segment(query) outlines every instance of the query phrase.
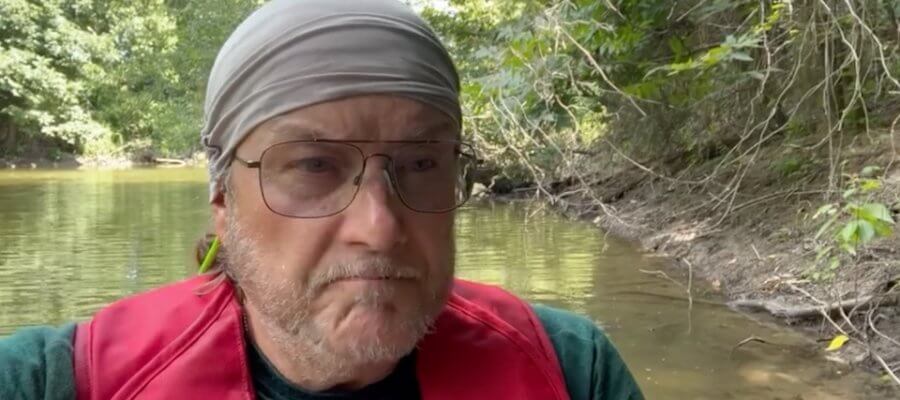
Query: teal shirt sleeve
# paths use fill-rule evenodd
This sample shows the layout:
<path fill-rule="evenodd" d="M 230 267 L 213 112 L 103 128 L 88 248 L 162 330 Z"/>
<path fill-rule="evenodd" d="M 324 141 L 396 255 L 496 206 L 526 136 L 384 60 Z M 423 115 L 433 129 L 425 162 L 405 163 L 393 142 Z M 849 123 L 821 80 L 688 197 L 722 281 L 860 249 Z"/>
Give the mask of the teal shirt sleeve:
<path fill-rule="evenodd" d="M 533 305 L 534 310 L 541 321 L 553 345 L 562 368 L 571 400 L 643 400 L 644 398 L 636 382 L 616 349 L 604 333 L 590 320 L 573 313 L 542 305 Z"/>
<path fill-rule="evenodd" d="M 69 324 L 61 327 L 35 327 L 22 329 L 8 337 L 0 338 L 0 399 L 32 400 L 37 399 L 61 399 L 70 400 L 75 398 L 75 391 L 72 343 L 76 324 Z"/>

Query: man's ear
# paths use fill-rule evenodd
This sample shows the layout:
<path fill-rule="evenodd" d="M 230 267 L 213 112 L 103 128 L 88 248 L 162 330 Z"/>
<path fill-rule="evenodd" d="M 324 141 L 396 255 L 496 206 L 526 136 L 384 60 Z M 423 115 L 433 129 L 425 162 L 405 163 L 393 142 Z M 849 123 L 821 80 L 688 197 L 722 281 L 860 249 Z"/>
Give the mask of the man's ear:
<path fill-rule="evenodd" d="M 210 203 L 213 222 L 215 233 L 219 238 L 223 238 L 227 227 L 227 207 L 230 205 L 226 201 L 226 195 L 224 191 L 228 189 L 222 189 L 217 192 Z"/>

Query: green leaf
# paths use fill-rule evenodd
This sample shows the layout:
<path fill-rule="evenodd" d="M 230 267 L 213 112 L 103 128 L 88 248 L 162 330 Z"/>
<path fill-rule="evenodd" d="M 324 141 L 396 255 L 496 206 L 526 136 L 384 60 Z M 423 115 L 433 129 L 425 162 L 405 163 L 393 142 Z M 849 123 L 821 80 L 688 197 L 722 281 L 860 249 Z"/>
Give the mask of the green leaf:
<path fill-rule="evenodd" d="M 893 225 L 886 223 L 882 221 L 876 221 L 873 225 L 875 229 L 876 235 L 880 237 L 887 237 L 893 234 Z"/>
<path fill-rule="evenodd" d="M 855 255 L 855 251 L 849 251 L 861 242 L 861 238 L 865 235 L 864 230 L 867 229 L 862 226 L 867 226 L 871 235 L 874 235 L 874 228 L 867 222 L 863 220 L 855 220 L 846 224 L 842 230 L 838 233 L 838 237 L 844 248 Z"/>
<path fill-rule="evenodd" d="M 882 221 L 889 224 L 895 224 L 890 211 L 885 204 L 878 203 L 867 203 L 862 206 L 861 209 L 865 214 L 865 216 L 874 221 Z"/>
<path fill-rule="evenodd" d="M 874 227 L 872 223 L 866 220 L 860 220 L 859 223 L 859 230 L 858 228 L 859 235 L 858 239 L 860 244 L 865 244 L 872 240 L 875 236 L 875 231 Z"/>
<path fill-rule="evenodd" d="M 686 48 L 683 41 L 680 37 L 676 36 L 671 36 L 667 41 L 670 49 L 672 50 L 675 60 L 679 60 L 683 59 L 684 55 L 689 54 L 689 49 Z"/>
<path fill-rule="evenodd" d="M 720 46 L 711 49 L 704 55 L 701 57 L 701 61 L 708 67 L 714 66 L 727 56 L 730 51 L 727 47 Z"/>
<path fill-rule="evenodd" d="M 859 186 L 862 191 L 867 193 L 881 189 L 882 185 L 881 181 L 874 179 L 861 179 Z"/>
<path fill-rule="evenodd" d="M 850 242 L 856 237 L 858 228 L 858 221 L 851 221 L 842 228 L 838 234 L 838 238 L 843 242 Z"/>

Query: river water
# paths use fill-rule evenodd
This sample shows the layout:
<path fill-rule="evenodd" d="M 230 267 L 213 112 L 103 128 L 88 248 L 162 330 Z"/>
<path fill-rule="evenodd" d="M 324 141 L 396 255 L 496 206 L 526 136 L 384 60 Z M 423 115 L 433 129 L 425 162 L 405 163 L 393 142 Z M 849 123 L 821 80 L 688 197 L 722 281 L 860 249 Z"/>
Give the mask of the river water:
<path fill-rule="evenodd" d="M 643 253 L 630 244 L 604 235 L 589 224 L 567 220 L 530 204 L 480 203 L 466 205 L 457 216 L 458 276 L 500 285 L 532 301 L 558 306 L 590 316 L 609 334 L 650 399 L 881 399 L 897 395 L 877 378 L 826 361 L 816 349 L 824 346 L 784 328 L 733 312 L 711 296 L 699 282 L 692 282 L 692 305 L 688 306 L 686 288 L 647 271 L 661 271 L 683 283 L 686 279 L 671 269 L 669 260 Z M 135 169 L 118 171 L 14 170 L 0 171 L 0 336 L 28 325 L 57 324 L 87 318 L 94 310 L 120 297 L 190 276 L 193 244 L 207 229 L 206 172 L 192 169 Z M 768 344 L 751 342 L 733 351 L 734 346 L 752 335 L 764 339 Z"/>

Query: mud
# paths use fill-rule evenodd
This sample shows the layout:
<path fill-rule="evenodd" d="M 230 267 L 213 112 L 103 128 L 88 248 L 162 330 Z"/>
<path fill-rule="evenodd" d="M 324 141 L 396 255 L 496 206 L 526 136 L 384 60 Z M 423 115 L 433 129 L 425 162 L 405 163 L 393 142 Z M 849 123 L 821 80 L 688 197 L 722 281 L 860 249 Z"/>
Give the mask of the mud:
<path fill-rule="evenodd" d="M 828 357 L 834 361 L 862 366 L 879 374 L 886 374 L 880 360 L 896 371 L 900 366 L 900 284 L 900 233 L 879 239 L 859 251 L 859 257 L 847 257 L 832 279 L 811 279 L 809 272 L 822 241 L 813 239 L 821 223 L 810 217 L 827 200 L 830 173 L 826 158 L 814 151 L 791 149 L 789 156 L 809 160 L 807 164 L 788 174 L 780 166 L 786 151 L 784 146 L 771 146 L 756 156 L 754 162 L 723 171 L 718 159 L 700 163 L 687 163 L 678 157 L 668 159 L 668 164 L 652 165 L 653 173 L 629 164 L 608 173 L 599 172 L 576 181 L 593 183 L 587 191 L 582 184 L 557 186 L 544 188 L 555 195 L 552 204 L 571 217 L 590 220 L 608 233 L 635 241 L 648 250 L 668 256 L 675 260 L 685 280 L 689 270 L 693 277 L 705 280 L 728 300 L 730 306 L 747 313 L 767 313 L 825 342 L 844 329 L 854 339 Z M 873 199 L 891 206 L 895 221 L 900 219 L 900 155 L 886 142 L 845 148 L 844 171 L 858 171 L 869 164 L 887 168 L 882 171 L 883 187 Z M 717 192 L 731 182 L 737 173 L 744 173 L 738 195 L 724 199 Z M 717 175 L 703 184 L 690 183 L 704 180 L 711 175 Z M 841 187 L 841 181 L 831 187 Z"/>

